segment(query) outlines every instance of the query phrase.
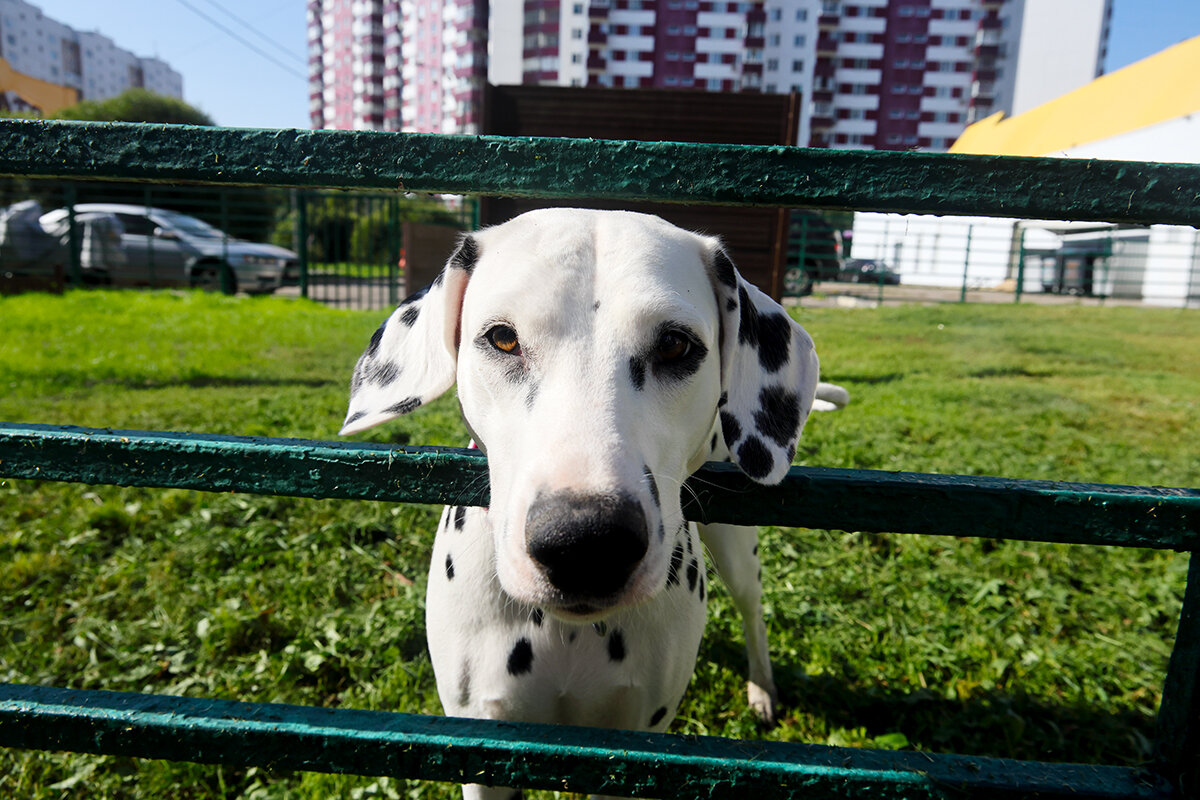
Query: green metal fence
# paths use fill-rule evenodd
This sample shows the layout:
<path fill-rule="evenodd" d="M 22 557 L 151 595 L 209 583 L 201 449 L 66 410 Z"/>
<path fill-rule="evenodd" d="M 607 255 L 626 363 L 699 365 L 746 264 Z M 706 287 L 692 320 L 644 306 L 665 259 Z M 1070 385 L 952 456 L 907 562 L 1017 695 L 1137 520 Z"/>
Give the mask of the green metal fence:
<path fill-rule="evenodd" d="M 765 797 L 1194 797 L 1200 762 L 1200 561 L 1192 557 L 1175 646 L 1164 682 L 1154 763 L 1141 768 L 1078 765 L 633 733 L 28 686 L 0 684 L 0 745 L 230 764 L 397 776 L 655 797 L 761 794 Z M 828 207 L 1137 223 L 1200 224 L 1200 170 L 1198 166 L 805 150 L 792 148 L 197 128 L 0 121 L 0 174 L 266 186 L 402 188 L 408 190 Z M 795 468 L 780 487 L 756 487 L 729 466 L 709 464 L 696 478 L 689 518 L 858 530 L 926 533 L 1172 549 L 1194 553 L 1200 545 L 1200 490 Z M 483 456 L 468 451 L 7 424 L 0 426 L 0 477 L 329 497 L 482 505 Z"/>

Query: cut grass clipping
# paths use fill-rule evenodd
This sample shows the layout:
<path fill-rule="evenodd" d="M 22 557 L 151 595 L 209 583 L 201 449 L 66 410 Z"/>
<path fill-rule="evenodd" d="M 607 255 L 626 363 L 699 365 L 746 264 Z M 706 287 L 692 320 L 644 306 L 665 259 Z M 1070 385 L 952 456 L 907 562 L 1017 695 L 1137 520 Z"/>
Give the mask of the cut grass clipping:
<path fill-rule="evenodd" d="M 1175 630 L 1187 559 L 1174 553 L 972 539 L 968 529 L 958 538 L 770 528 L 763 531 L 765 599 L 782 702 L 780 727 L 763 735 L 746 705 L 741 627 L 725 591 L 714 581 L 709 629 L 675 732 L 1129 765 L 1148 759 L 1161 682 Z M 0 681 L 440 714 L 424 640 L 422 596 L 437 510 L 433 507 L 0 481 Z M 845 411 L 814 416 L 804 434 L 798 464 L 1138 484 L 1198 486 L 1195 433 L 1200 427 L 1200 314 L 1126 308 L 941 306 L 795 311 L 817 341 L 826 379 L 848 386 L 854 401 Z M 333 439 L 343 417 L 351 367 L 385 312 L 346 312 L 297 301 L 174 293 L 76 293 L 0 298 L 0 418 L 11 421 Z M 24 797 L 198 798 L 457 797 L 457 786 L 8 750 L 0 752 L 0 796 Z M 452 396 L 358 438 L 382 442 L 461 446 L 467 439 Z"/>

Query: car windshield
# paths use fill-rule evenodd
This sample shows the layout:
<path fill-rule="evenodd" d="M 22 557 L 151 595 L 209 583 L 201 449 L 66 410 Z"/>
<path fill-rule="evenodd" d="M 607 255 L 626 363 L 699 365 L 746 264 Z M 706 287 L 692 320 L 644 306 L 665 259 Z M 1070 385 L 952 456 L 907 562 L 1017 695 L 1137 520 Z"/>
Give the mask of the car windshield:
<path fill-rule="evenodd" d="M 196 238 L 213 238 L 218 239 L 226 237 L 223 232 L 203 221 L 196 218 L 175 212 L 161 211 L 157 214 L 165 221 L 170 228 L 185 236 Z"/>

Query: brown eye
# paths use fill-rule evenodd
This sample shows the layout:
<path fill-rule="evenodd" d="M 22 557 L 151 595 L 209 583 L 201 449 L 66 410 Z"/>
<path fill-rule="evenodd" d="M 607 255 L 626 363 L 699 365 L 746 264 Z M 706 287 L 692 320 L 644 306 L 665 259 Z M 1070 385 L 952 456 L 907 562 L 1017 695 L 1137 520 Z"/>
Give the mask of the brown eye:
<path fill-rule="evenodd" d="M 684 357 L 691 351 L 692 345 L 691 340 L 682 334 L 674 331 L 667 331 L 661 335 L 656 345 L 655 354 L 659 361 L 664 362 L 677 360 Z"/>
<path fill-rule="evenodd" d="M 505 353 L 516 355 L 521 353 L 520 345 L 515 330 L 506 325 L 497 325 L 487 332 L 486 337 L 493 347 Z"/>

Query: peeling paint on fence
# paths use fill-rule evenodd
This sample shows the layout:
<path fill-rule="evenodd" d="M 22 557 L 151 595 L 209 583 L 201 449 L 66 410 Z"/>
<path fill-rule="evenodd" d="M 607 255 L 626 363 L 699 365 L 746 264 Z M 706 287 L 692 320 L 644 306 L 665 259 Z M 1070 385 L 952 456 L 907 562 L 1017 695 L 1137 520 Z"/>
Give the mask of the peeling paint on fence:
<path fill-rule="evenodd" d="M 1200 225 L 1200 165 L 788 147 L 318 130 L 261 130 L 151 124 L 0 120 L 0 174 L 48 177 L 100 178 L 171 183 L 181 182 L 396 190 L 418 192 L 733 205 L 760 205 L 919 213 Z"/>

